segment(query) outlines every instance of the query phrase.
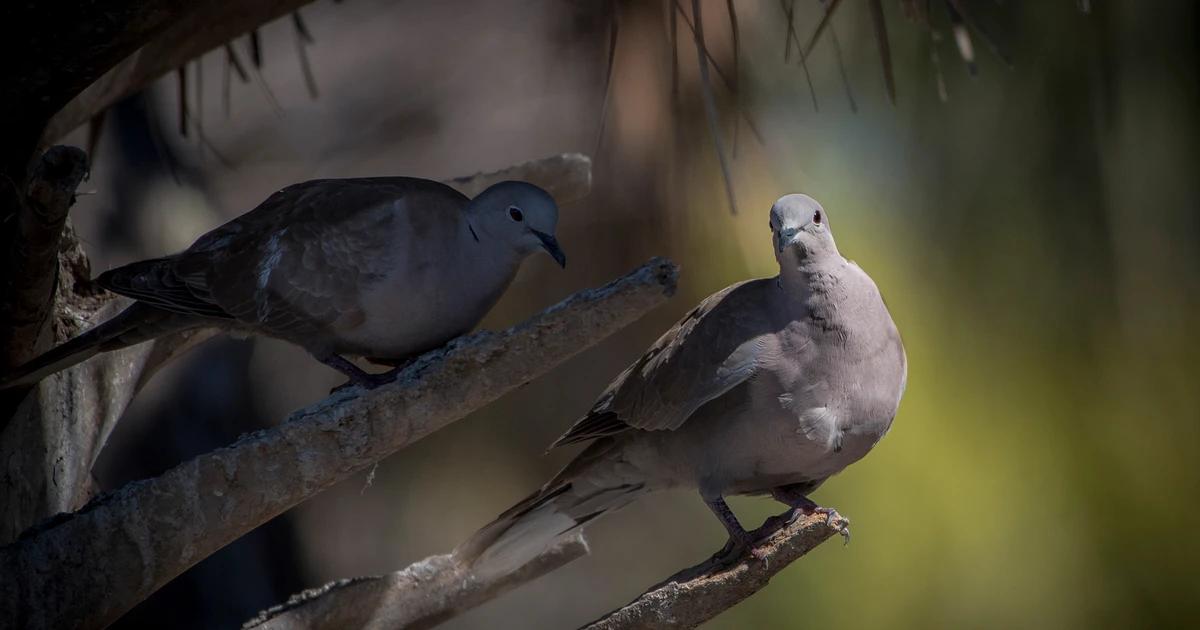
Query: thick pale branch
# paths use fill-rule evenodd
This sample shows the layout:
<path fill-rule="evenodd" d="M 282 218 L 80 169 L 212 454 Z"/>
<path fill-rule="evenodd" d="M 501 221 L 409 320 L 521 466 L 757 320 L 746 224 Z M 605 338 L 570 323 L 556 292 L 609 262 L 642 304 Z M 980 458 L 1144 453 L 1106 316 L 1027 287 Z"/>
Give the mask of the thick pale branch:
<path fill-rule="evenodd" d="M 451 554 L 430 557 L 389 575 L 337 581 L 293 596 L 287 603 L 265 611 L 245 625 L 245 629 L 268 630 L 334 630 L 344 628 L 404 628 L 410 630 L 431 627 L 556 569 L 588 553 L 588 547 L 581 534 L 561 541 L 532 560 L 516 571 L 495 579 L 480 579 Z"/>
<path fill-rule="evenodd" d="M 108 437 L 138 389 L 161 365 L 212 335 L 212 330 L 198 330 L 166 336 L 137 346 L 104 354 L 44 379 L 33 392 L 15 391 L 0 392 L 0 426 L 0 516 L 0 544 L 10 543 L 29 526 L 51 515 L 78 509 L 95 494 L 90 472 Z M 52 323 L 53 338 L 59 343 L 114 315 L 131 302 L 95 288 L 90 281 L 90 265 L 68 222 L 60 241 Z"/>
<path fill-rule="evenodd" d="M 759 548 L 763 559 L 748 557 L 730 568 L 722 569 L 710 560 L 680 572 L 642 594 L 629 604 L 585 626 L 583 630 L 610 630 L 684 628 L 694 628 L 747 598 L 766 586 L 771 577 L 837 533 L 846 521 L 840 517 L 828 524 L 825 515 L 815 514 L 776 531 Z M 778 527 L 779 518 L 769 520 L 755 535 L 764 535 Z"/>
<path fill-rule="evenodd" d="M 445 182 L 469 197 L 473 197 L 491 185 L 506 180 L 518 180 L 530 182 L 545 189 L 561 204 L 572 202 L 586 196 L 590 190 L 591 182 L 591 160 L 588 156 L 578 153 L 569 153 L 526 162 L 497 171 L 456 178 Z"/>
<path fill-rule="evenodd" d="M 194 5 L 138 50 L 126 57 L 76 95 L 50 119 L 42 136 L 42 144 L 51 144 L 123 98 L 142 90 L 155 80 L 179 66 L 265 23 L 287 14 L 312 0 L 242 0 L 234 3 L 221 0 L 202 0 Z"/>
<path fill-rule="evenodd" d="M 0 580 L 0 625 L 29 628 L 105 626 L 181 572 L 238 537 L 320 491 L 531 380 L 641 316 L 673 292 L 677 270 L 668 260 L 656 259 L 619 280 L 599 289 L 582 291 L 524 323 L 501 333 L 478 332 L 425 355 L 403 371 L 396 382 L 366 392 L 353 387 L 294 414 L 278 427 L 248 435 L 231 446 L 195 458 L 154 479 L 134 483 L 94 501 L 76 513 L 52 521 L 0 551 L 0 575 L 21 576 L 20 580 Z"/>

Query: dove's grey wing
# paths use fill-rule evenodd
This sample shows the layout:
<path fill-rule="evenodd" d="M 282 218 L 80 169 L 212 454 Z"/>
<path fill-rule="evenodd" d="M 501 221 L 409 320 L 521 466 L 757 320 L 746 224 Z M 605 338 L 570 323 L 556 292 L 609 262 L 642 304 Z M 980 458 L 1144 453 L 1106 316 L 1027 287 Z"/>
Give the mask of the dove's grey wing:
<path fill-rule="evenodd" d="M 552 446 L 559 446 L 619 433 L 632 428 L 646 430 L 673 430 L 679 428 L 697 409 L 752 377 L 769 357 L 772 347 L 767 337 L 777 329 L 764 305 L 766 294 L 772 287 L 773 280 L 759 279 L 736 284 L 710 296 L 668 331 L 636 362 L 615 379 L 598 399 L 593 408 Z"/>
<path fill-rule="evenodd" d="M 204 236 L 178 259 L 177 271 L 195 293 L 208 295 L 224 310 L 255 328 L 307 347 L 333 329 L 355 326 L 365 318 L 359 299 L 365 286 L 381 280 L 408 243 L 396 242 L 396 234 L 410 234 L 414 241 L 432 229 L 431 222 L 456 222 L 469 199 L 447 186 L 427 180 L 397 177 L 313 181 L 288 187 L 271 196 L 256 209 Z M 396 226 L 395 221 L 407 221 L 407 226 Z"/>

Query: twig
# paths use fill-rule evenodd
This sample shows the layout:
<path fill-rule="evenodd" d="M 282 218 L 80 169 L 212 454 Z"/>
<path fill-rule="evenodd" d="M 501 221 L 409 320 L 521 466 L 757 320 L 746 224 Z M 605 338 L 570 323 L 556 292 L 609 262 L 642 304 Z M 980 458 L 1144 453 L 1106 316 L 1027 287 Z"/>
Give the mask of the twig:
<path fill-rule="evenodd" d="M 710 133 L 722 172 L 731 213 L 737 214 L 737 208 L 734 191 L 732 175 L 725 153 L 718 120 L 718 113 L 708 71 L 707 51 L 704 43 L 702 17 L 700 6 L 700 0 L 692 0 L 695 41 L 701 80 L 701 92 Z"/>
<path fill-rule="evenodd" d="M 841 521 L 827 523 L 824 515 L 817 514 L 801 520 L 772 534 L 760 548 L 763 556 L 761 560 L 748 557 L 732 567 L 722 570 L 710 560 L 680 572 L 648 590 L 630 603 L 585 626 L 583 630 L 612 630 L 676 628 L 694 628 L 761 590 L 775 574 L 839 532 Z M 772 518 L 755 535 L 764 535 L 775 528 Z"/>
<path fill-rule="evenodd" d="M 352 628 L 404 628 L 408 630 L 431 627 L 550 572 L 588 553 L 588 547 L 582 536 L 578 534 L 556 544 L 514 572 L 492 579 L 482 579 L 474 575 L 451 554 L 430 557 L 389 575 L 341 580 L 294 595 L 288 602 L 262 612 L 242 627 L 248 630 L 310 630 Z"/>
<path fill-rule="evenodd" d="M 46 523 L 0 551 L 0 575 L 22 576 L 20 580 L 0 580 L 0 619 L 22 628 L 76 627 L 89 628 L 106 626 L 180 573 L 240 536 L 317 493 L 506 394 L 628 324 L 662 302 L 674 291 L 677 268 L 665 259 L 656 259 L 603 288 L 582 291 L 523 323 L 500 333 L 480 332 L 460 338 L 414 361 L 393 382 L 366 392 L 353 386 L 294 414 L 274 428 L 247 435 L 230 446 L 194 458 L 153 479 L 136 482 L 93 501 L 79 511 Z"/>

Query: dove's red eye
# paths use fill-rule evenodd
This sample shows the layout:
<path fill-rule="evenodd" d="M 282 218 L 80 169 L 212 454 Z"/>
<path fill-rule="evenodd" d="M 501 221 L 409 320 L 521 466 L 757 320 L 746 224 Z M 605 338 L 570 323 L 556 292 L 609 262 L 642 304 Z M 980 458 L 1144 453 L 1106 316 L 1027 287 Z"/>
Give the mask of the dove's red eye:
<path fill-rule="evenodd" d="M 816 211 L 813 216 L 813 222 L 817 224 L 820 224 L 822 220 L 821 212 L 820 211 Z"/>

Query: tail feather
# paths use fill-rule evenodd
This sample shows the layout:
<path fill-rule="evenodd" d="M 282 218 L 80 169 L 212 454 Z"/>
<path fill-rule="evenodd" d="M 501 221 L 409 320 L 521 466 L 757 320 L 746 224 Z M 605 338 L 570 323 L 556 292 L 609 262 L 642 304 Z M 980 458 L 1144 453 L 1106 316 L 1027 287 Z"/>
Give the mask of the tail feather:
<path fill-rule="evenodd" d="M 458 556 L 472 566 L 476 574 L 496 576 L 511 573 L 535 558 L 559 540 L 599 517 L 623 507 L 636 498 L 645 487 L 641 484 L 627 484 L 610 487 L 597 487 L 585 481 L 574 480 L 551 485 L 525 499 L 482 528 L 455 551 Z"/>
<path fill-rule="evenodd" d="M 32 386 L 47 376 L 80 363 L 101 352 L 120 349 L 146 341 L 168 333 L 187 329 L 197 325 L 196 318 L 178 315 L 138 302 L 136 302 L 112 318 L 100 324 L 33 359 L 0 378 L 0 390 Z"/>

